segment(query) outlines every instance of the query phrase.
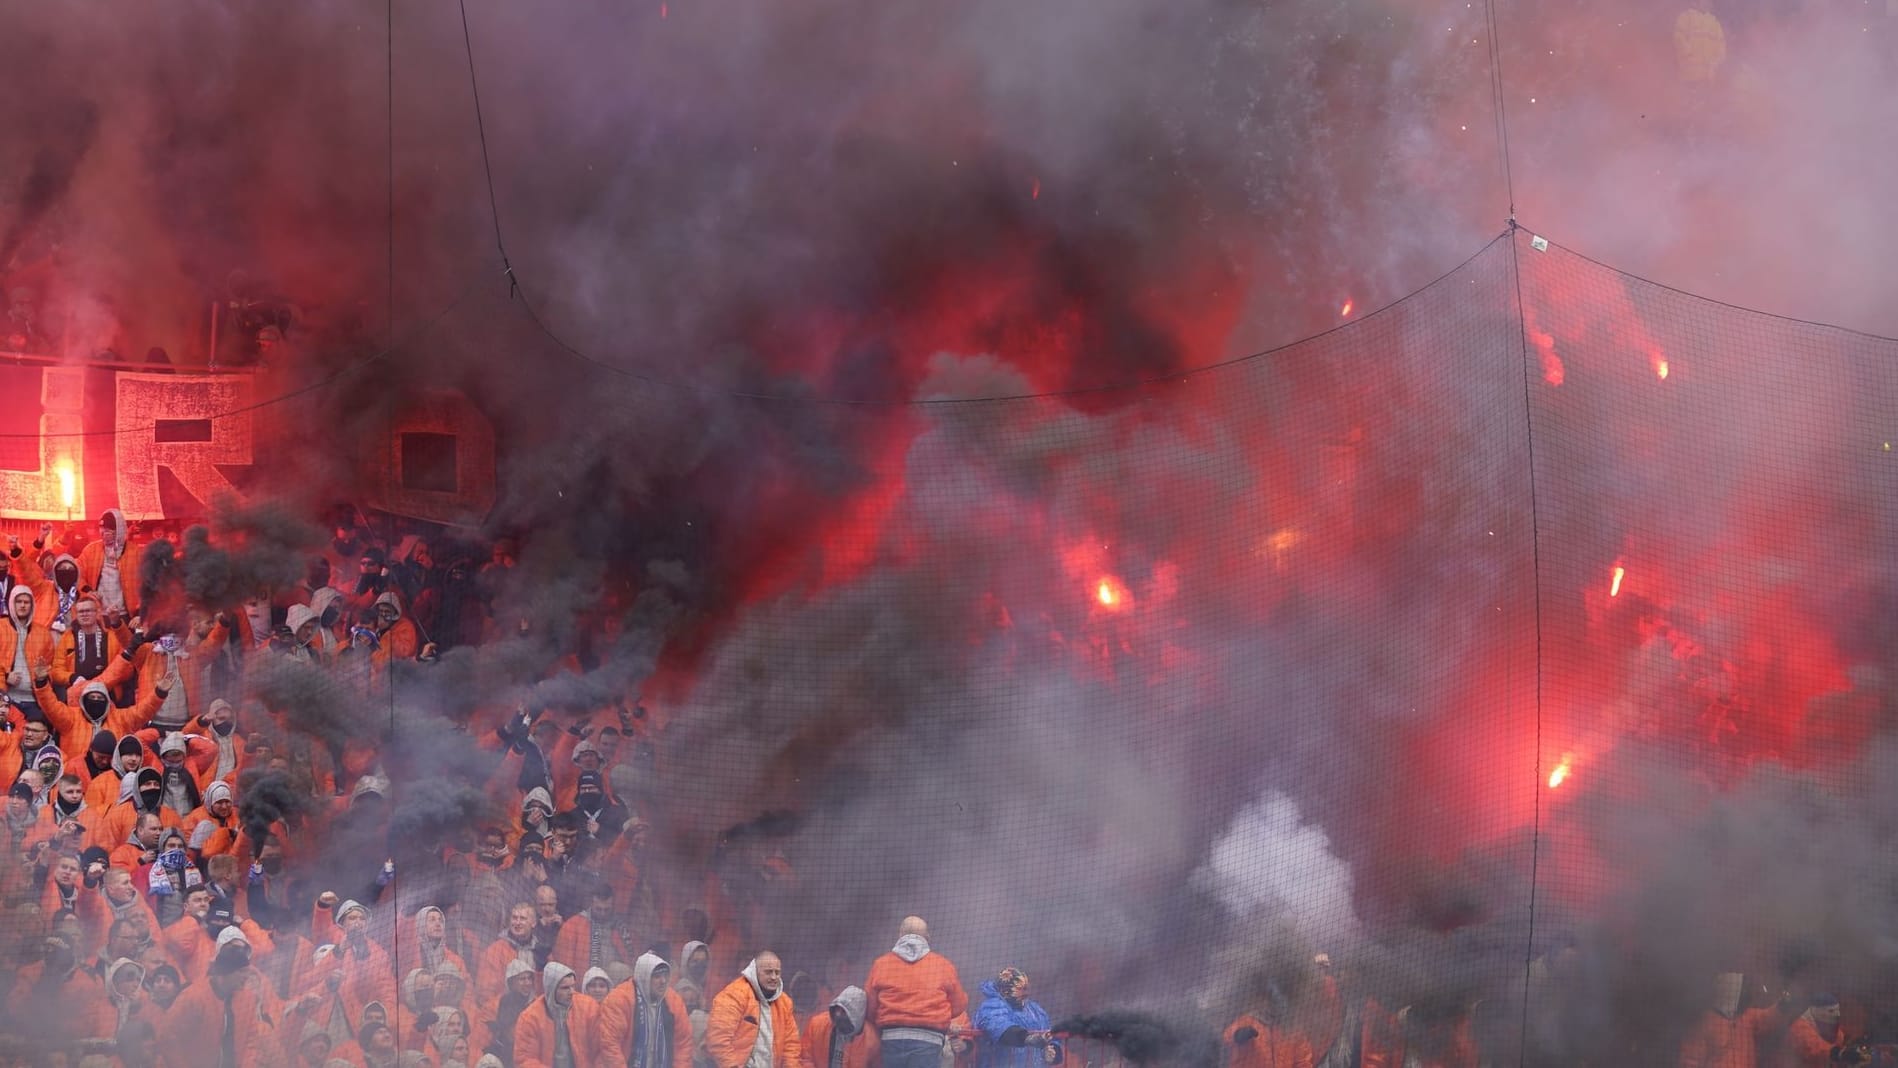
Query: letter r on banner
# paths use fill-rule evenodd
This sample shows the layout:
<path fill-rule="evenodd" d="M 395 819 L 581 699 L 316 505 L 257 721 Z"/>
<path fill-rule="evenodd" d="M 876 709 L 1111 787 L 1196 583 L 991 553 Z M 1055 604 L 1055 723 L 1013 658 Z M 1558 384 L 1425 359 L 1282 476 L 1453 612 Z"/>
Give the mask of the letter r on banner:
<path fill-rule="evenodd" d="M 164 518 L 159 489 L 159 467 L 168 468 L 188 492 L 208 507 L 220 493 L 237 494 L 235 486 L 218 470 L 218 464 L 245 465 L 252 463 L 252 413 L 223 414 L 251 403 L 251 379 L 247 376 L 183 376 L 122 373 L 116 376 L 116 450 L 119 506 L 128 518 Z"/>

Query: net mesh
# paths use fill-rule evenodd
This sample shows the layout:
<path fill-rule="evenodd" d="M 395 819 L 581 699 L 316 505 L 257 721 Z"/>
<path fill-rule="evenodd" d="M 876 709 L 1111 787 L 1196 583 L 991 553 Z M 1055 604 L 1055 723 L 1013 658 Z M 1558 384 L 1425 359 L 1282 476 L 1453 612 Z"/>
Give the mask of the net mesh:
<path fill-rule="evenodd" d="M 576 634 L 548 704 L 597 709 L 604 687 L 641 678 L 654 710 L 630 736 L 610 786 L 642 821 L 626 842 L 556 874 L 563 914 L 589 907 L 593 873 L 605 875 L 619 948 L 673 954 L 710 929 L 707 985 L 720 986 L 765 947 L 781 955 L 800 1014 L 815 1013 L 889 948 L 904 915 L 922 915 L 976 1003 L 1005 966 L 1025 970 L 1070 1063 L 1739 1065 L 1790 1052 L 1792 1020 L 1822 991 L 1844 997 L 1851 1037 L 1898 1039 L 1890 1027 L 1898 816 L 1884 783 L 1898 654 L 1897 343 L 1721 305 L 1631 277 L 1513 229 L 1432 286 L 1336 330 L 1253 358 L 1123 389 L 1034 396 L 1025 379 L 992 359 L 939 357 L 915 404 L 888 407 L 691 398 L 628 384 L 627 424 L 691 417 L 756 443 L 739 493 L 795 531 L 715 516 L 736 607 L 716 619 L 678 617 L 649 595 L 688 580 L 651 568 L 610 644 Z M 347 758 L 352 739 L 380 732 L 399 878 L 373 879 L 389 824 L 303 822 L 287 844 L 302 867 L 271 909 L 270 1025 L 245 1064 L 296 1054 L 319 946 L 340 933 L 304 916 L 319 893 L 371 895 L 395 1019 L 411 1023 L 428 1005 L 391 985 L 417 967 L 423 906 L 438 904 L 484 998 L 496 989 L 478 970 L 512 902 L 535 888 L 516 868 L 492 881 L 442 845 L 476 824 L 519 815 L 524 757 L 486 741 L 512 710 L 483 708 L 479 694 L 535 669 L 503 642 L 461 658 L 338 683 L 278 669 L 216 683 L 298 711 L 278 741 Z M 55 879 L 27 853 L 6 884 L 15 958 L 33 960 L 62 911 Z M 22 972 L 8 1018 L 35 1042 L 47 1025 L 27 1009 L 79 1005 L 58 1027 L 110 1031 L 104 982 L 75 991 Z M 206 964 L 189 916 L 154 939 L 185 970 Z M 97 905 L 79 909 L 79 967 L 107 951 Z M 218 1054 L 153 1011 L 160 1043 L 175 1058 Z M 990 1065 L 1040 1059 L 990 1035 L 967 1055 Z M 583 973 L 606 938 L 558 944 Z M 601 580 L 583 567 L 561 581 L 582 604 Z M 28 851 L 41 818 L 7 824 Z M 576 741 L 555 740 L 559 782 Z"/>

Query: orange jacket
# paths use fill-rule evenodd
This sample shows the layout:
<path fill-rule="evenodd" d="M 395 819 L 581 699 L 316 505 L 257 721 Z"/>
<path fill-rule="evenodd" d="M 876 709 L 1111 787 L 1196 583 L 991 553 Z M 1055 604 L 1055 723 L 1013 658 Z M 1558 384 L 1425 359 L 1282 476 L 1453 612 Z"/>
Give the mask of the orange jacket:
<path fill-rule="evenodd" d="M 155 692 L 139 699 L 132 707 L 118 707 L 108 702 L 105 716 L 97 724 L 85 716 L 79 703 L 84 693 L 68 694 L 73 700 L 71 704 L 59 700 L 49 684 L 35 687 L 35 696 L 48 722 L 60 734 L 62 757 L 68 766 L 81 767 L 94 735 L 101 729 L 111 732 L 115 739 L 134 733 L 146 726 L 164 699 L 162 694 Z M 105 692 L 107 687 L 97 682 L 88 682 L 83 690 Z"/>
<path fill-rule="evenodd" d="M 119 580 L 128 616 L 138 615 L 141 576 L 140 569 L 143 547 L 136 545 L 124 545 L 118 558 Z M 79 572 L 79 581 L 82 589 L 97 590 L 105 559 L 105 549 L 103 540 L 94 540 L 82 548 L 76 560 Z"/>
<path fill-rule="evenodd" d="M 590 950 L 593 927 L 592 919 L 584 913 L 578 913 L 567 918 L 562 924 L 556 937 L 549 959 L 569 966 L 582 975 L 591 967 L 604 965 L 604 961 L 595 964 L 590 957 Z M 603 947 L 611 942 L 611 934 L 603 934 Z"/>
<path fill-rule="evenodd" d="M 913 963 L 890 951 L 873 962 L 864 988 L 868 999 L 867 1022 L 873 1028 L 912 1027 L 946 1032 L 953 1017 L 968 1010 L 968 998 L 960 983 L 955 967 L 945 956 L 929 951 Z"/>
<path fill-rule="evenodd" d="M 740 975 L 712 998 L 705 1041 L 707 1051 L 718 1068 L 743 1068 L 756 1045 L 760 1026 L 760 1000 L 748 975 Z M 803 1057 L 794 1006 L 790 995 L 781 992 L 769 1005 L 773 1036 L 772 1068 L 798 1068 Z"/>
<path fill-rule="evenodd" d="M 31 686 L 34 677 L 51 666 L 54 638 L 47 628 L 35 622 L 29 624 L 25 632 L 28 678 L 27 685 Z M 19 630 L 9 615 L 4 619 L 0 619 L 0 682 L 12 672 L 19 641 Z M 85 750 L 82 742 L 80 752 Z"/>
<path fill-rule="evenodd" d="M 547 1008 L 546 997 L 542 996 L 530 1003 L 517 1020 L 514 1038 L 514 1068 L 551 1068 L 555 1054 L 558 1025 Z M 575 1068 L 600 1068 L 606 1064 L 600 1057 L 600 1004 L 590 997 L 576 993 L 567 1019 L 568 1037 L 572 1049 Z"/>
<path fill-rule="evenodd" d="M 37 546 L 34 552 L 16 551 L 10 555 L 11 569 L 17 583 L 28 588 L 33 592 L 35 599 L 33 622 L 42 627 L 50 628 L 58 613 L 58 598 L 56 585 L 45 573 L 37 560 L 41 549 Z"/>
<path fill-rule="evenodd" d="M 473 976 L 474 997 L 483 1012 L 492 1015 L 500 1000 L 506 993 L 506 968 L 513 960 L 520 959 L 532 966 L 533 962 L 531 946 L 524 950 L 517 946 L 504 934 L 477 954 L 477 963 Z"/>
<path fill-rule="evenodd" d="M 825 1009 L 810 1016 L 801 1035 L 804 1068 L 829 1068 L 828 1057 L 829 1046 L 834 1032 L 834 1025 L 829 1010 Z M 873 1068 L 880 1064 L 880 1040 L 875 1030 L 866 1027 L 863 1032 L 852 1037 L 844 1046 L 843 1068 Z"/>
<path fill-rule="evenodd" d="M 1293 1028 L 1276 1028 L 1250 1014 L 1239 1016 L 1225 1031 L 1224 1040 L 1229 1052 L 1228 1068 L 1313 1068 L 1314 1059 L 1310 1043 L 1302 1033 Z M 1257 1033 L 1249 1042 L 1238 1042 L 1237 1032 L 1248 1027 Z"/>
<path fill-rule="evenodd" d="M 1712 1010 L 1704 1012 L 1683 1042 L 1679 1060 L 1680 1068 L 1759 1068 L 1758 1040 L 1779 1025 L 1783 1019 L 1775 1009 L 1761 1007 L 1748 1010 L 1730 1018 Z"/>
<path fill-rule="evenodd" d="M 49 671 L 50 680 L 55 685 L 61 687 L 69 686 L 76 673 L 78 650 L 77 630 L 69 630 L 55 638 L 53 656 Z M 107 667 L 121 659 L 123 644 L 117 632 L 101 625 L 99 629 L 104 633 L 104 654 Z"/>
<path fill-rule="evenodd" d="M 1810 1019 L 1803 1015 L 1793 1022 L 1784 1039 L 1778 1060 L 1781 1068 L 1825 1068 L 1832 1063 L 1832 1056 L 1841 1045 L 1836 1041 L 1829 1041 L 1820 1036 L 1816 1026 Z"/>
<path fill-rule="evenodd" d="M 600 1005 L 600 1052 L 603 1064 L 616 1068 L 630 1063 L 632 1048 L 636 1002 L 635 980 L 622 983 L 611 991 Z M 693 1027 L 683 1001 L 676 992 L 668 988 L 663 999 L 672 1017 L 673 1034 L 671 1068 L 691 1068 L 694 1048 Z"/>
<path fill-rule="evenodd" d="M 168 1065 L 198 1065 L 217 1064 L 225 1017 L 225 1005 L 215 994 L 209 981 L 196 981 L 187 986 L 162 1019 L 159 1041 Z M 282 1048 L 276 1038 L 276 1025 L 281 1015 L 258 976 L 234 993 L 231 1003 L 237 1068 L 271 1068 L 282 1063 Z"/>

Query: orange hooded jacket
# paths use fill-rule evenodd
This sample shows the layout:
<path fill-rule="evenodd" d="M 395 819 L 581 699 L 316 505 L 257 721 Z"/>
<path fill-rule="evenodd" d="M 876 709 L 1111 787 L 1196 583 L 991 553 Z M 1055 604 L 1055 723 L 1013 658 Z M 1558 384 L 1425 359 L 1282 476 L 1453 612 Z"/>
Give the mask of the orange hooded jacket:
<path fill-rule="evenodd" d="M 671 968 L 655 954 L 647 953 L 636 959 L 633 979 L 614 988 L 601 1003 L 600 1022 L 602 1063 L 615 1067 L 631 1063 L 635 1030 L 634 1017 L 639 997 L 650 997 L 652 976 L 659 967 Z M 691 1068 L 694 1048 L 693 1030 L 689 1015 L 680 996 L 669 987 L 662 998 L 671 1017 L 672 1035 L 671 1068 Z"/>
<path fill-rule="evenodd" d="M 768 1011 L 772 1029 L 772 1068 L 799 1068 L 803 1055 L 792 998 L 781 989 L 764 1009 L 757 981 L 755 958 L 741 974 L 714 997 L 710 1008 L 705 1043 L 707 1051 L 718 1068 L 743 1068 L 757 1042 L 761 1022 L 760 1011 Z"/>
<path fill-rule="evenodd" d="M 549 962 L 542 974 L 543 996 L 530 1003 L 517 1020 L 514 1038 L 514 1068 L 552 1068 L 556 1049 L 558 1024 L 547 1005 L 561 981 L 574 972 L 558 962 Z M 600 1057 L 600 1003 L 576 991 L 565 1023 L 575 1068 L 604 1068 L 608 1064 Z"/>
<path fill-rule="evenodd" d="M 894 948 L 873 962 L 864 988 L 868 1000 L 867 1021 L 874 1028 L 910 1027 L 946 1033 L 954 1017 L 967 1011 L 969 1001 L 953 964 L 943 955 L 931 952 L 926 940 L 918 934 L 901 936 Z"/>

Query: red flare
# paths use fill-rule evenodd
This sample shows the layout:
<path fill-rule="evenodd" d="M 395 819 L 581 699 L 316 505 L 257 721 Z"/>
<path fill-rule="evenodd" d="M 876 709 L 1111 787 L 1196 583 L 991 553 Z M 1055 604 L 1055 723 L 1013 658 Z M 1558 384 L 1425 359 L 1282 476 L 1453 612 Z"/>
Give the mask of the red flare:
<path fill-rule="evenodd" d="M 1342 304 L 1339 316 L 1347 318 L 1351 315 L 1354 309 L 1354 303 L 1352 299 L 1347 298 Z"/>
<path fill-rule="evenodd" d="M 1040 185 L 1038 178 L 1031 180 L 1031 200 L 1038 200 Z"/>
<path fill-rule="evenodd" d="M 1569 759 L 1565 757 L 1561 763 L 1551 772 L 1547 782 L 1548 788 L 1553 789 L 1558 788 L 1567 778 L 1571 770 Z"/>
<path fill-rule="evenodd" d="M 1617 597 L 1625 574 L 1625 569 L 1620 566 L 1615 566 L 1612 571 L 1610 597 Z"/>

